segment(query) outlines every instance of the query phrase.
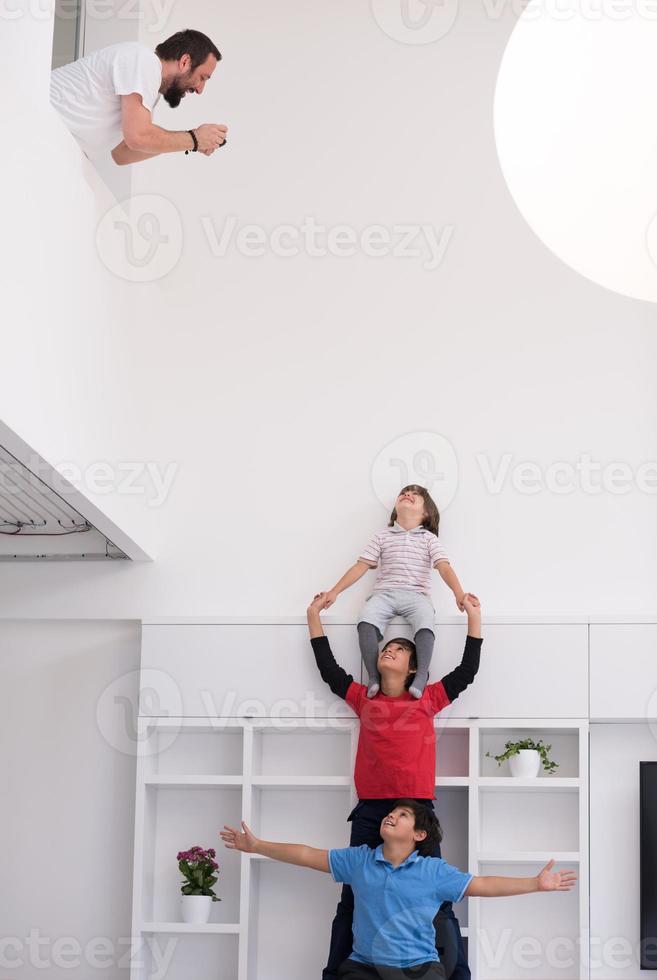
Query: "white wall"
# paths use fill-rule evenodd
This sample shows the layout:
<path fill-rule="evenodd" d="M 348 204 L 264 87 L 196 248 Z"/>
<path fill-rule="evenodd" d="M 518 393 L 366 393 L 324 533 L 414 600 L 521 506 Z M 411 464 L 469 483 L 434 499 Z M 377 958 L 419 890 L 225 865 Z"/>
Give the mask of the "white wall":
<path fill-rule="evenodd" d="M 48 92 L 53 23 L 42 12 L 48 6 L 26 2 L 11 7 L 12 16 L 3 17 L 3 34 L 7 39 L 0 107 L 11 138 L 0 162 L 0 197 L 4 226 L 9 230 L 0 243 L 3 303 L 1 335 L 6 357 L 0 396 L 0 418 L 26 443 L 50 462 L 85 468 L 94 460 L 111 463 L 131 452 L 127 432 L 132 412 L 121 393 L 123 360 L 127 351 L 122 329 L 130 314 L 130 298 L 123 282 L 112 275 L 100 260 L 95 246 L 98 222 L 115 201 L 49 104 Z M 149 535 L 148 512 L 141 497 L 101 493 L 91 493 L 103 511 L 148 548 Z M 56 569 L 47 586 L 55 595 L 58 576 Z M 57 615 L 68 615 L 61 606 Z M 83 480 L 79 489 L 88 492 Z"/>
<path fill-rule="evenodd" d="M 98 971 L 110 980 L 128 976 L 120 961 L 127 951 L 125 939 L 130 933 L 136 739 L 128 737 L 136 722 L 139 655 L 139 626 L 129 622 L 5 622 L 0 625 L 0 689 L 2 800 L 3 861 L 0 871 L 0 892 L 2 896 L 1 975 L 23 980 L 43 977 L 85 979 Z M 113 699 L 119 693 L 127 697 L 133 705 Z M 98 965 L 93 969 L 94 949 Z"/>
<path fill-rule="evenodd" d="M 593 724 L 590 737 L 591 819 L 590 827 L 591 863 L 591 977 L 597 980 L 633 980 L 651 975 L 651 971 L 640 970 L 638 948 L 640 936 L 639 905 L 639 761 L 657 761 L 657 729 L 654 724 Z"/>
<path fill-rule="evenodd" d="M 163 507 L 143 506 L 145 499 L 117 492 L 102 499 L 155 539 L 156 562 L 149 566 L 0 567 L 0 614 L 49 616 L 234 615 L 300 614 L 313 591 L 330 586 L 386 516 L 370 480 L 380 450 L 408 432 L 440 432 L 456 450 L 459 486 L 444 516 L 443 535 L 464 585 L 480 594 L 488 612 L 642 611 L 654 606 L 656 508 L 653 495 L 638 491 L 519 492 L 508 477 L 498 494 L 487 485 L 481 470 L 532 460 L 543 474 L 556 461 L 622 462 L 633 469 L 654 458 L 657 399 L 653 367 L 657 350 L 654 307 L 607 293 L 560 264 L 536 239 L 515 209 L 500 173 L 491 126 L 495 78 L 514 19 L 507 4 L 498 20 L 486 17 L 487 4 L 462 5 L 452 31 L 434 44 L 402 44 L 379 28 L 369 5 L 280 3 L 210 4 L 192 0 L 174 6 L 158 37 L 141 30 L 149 44 L 190 23 L 205 28 L 226 56 L 204 95 L 156 117 L 176 129 L 214 118 L 231 125 L 229 146 L 210 159 L 170 155 L 135 170 L 134 192 L 163 198 L 147 205 L 168 235 L 172 204 L 182 217 L 178 262 L 157 282 L 136 283 L 101 275 L 72 194 L 58 195 L 62 151 L 21 130 L 11 179 L 19 252 L 6 259 L 17 277 L 15 325 L 21 324 L 21 366 L 30 365 L 31 387 L 26 387 L 24 370 L 6 373 L 0 407 L 17 430 L 54 461 L 173 464 L 177 474 Z M 434 272 L 423 269 L 421 258 L 247 256 L 230 247 L 223 258 L 211 255 L 200 218 L 220 235 L 228 218 L 271 231 L 282 224 L 299 226 L 307 215 L 330 227 L 430 223 L 439 233 L 454 226 L 444 260 Z M 365 592 L 366 584 L 341 599 L 336 614 L 353 617 Z M 451 596 L 437 586 L 438 612 L 452 612 Z M 384 469 L 410 451 L 404 443 L 389 450 Z"/>
<path fill-rule="evenodd" d="M 125 41 L 136 41 L 139 37 L 141 22 L 144 16 L 140 3 L 135 3 L 130 0 L 85 0 L 85 11 L 82 50 L 84 55 L 108 45 Z M 94 165 L 118 201 L 122 201 L 130 195 L 132 167 L 117 167 L 107 153 L 94 159 Z"/>

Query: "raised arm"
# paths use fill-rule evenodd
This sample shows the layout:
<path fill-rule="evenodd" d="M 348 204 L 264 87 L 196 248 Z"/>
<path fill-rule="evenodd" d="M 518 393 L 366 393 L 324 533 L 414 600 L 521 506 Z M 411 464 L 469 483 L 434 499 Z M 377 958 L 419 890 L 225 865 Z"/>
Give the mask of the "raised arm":
<path fill-rule="evenodd" d="M 194 145 L 191 135 L 184 131 L 169 131 L 152 123 L 151 113 L 143 104 L 141 96 L 137 93 L 121 96 L 123 142 L 112 151 L 113 158 L 117 164 L 133 162 L 163 153 L 192 150 Z M 225 140 L 228 127 L 211 124 L 204 124 L 194 130 L 197 139 L 199 151 L 207 155 L 221 145 Z"/>
<path fill-rule="evenodd" d="M 552 872 L 555 861 L 551 859 L 537 876 L 525 878 L 519 877 L 489 876 L 474 876 L 464 894 L 473 897 L 502 897 L 549 891 L 570 891 L 574 886 L 577 880 L 577 874 L 572 871 L 564 871 Z"/>
<path fill-rule="evenodd" d="M 246 824 L 242 821 L 242 832 L 236 829 L 226 825 L 219 835 L 227 848 L 239 850 L 246 853 L 260 854 L 278 861 L 308 868 L 328 873 L 330 870 L 328 858 L 328 851 L 310 847 L 306 845 L 279 843 L 264 841 L 255 837 Z"/>
<path fill-rule="evenodd" d="M 465 598 L 468 598 L 478 606 L 479 600 L 473 593 L 465 593 L 456 574 L 448 560 L 444 559 L 439 559 L 434 566 L 447 586 L 451 589 L 454 595 L 457 606 L 461 612 L 465 611 Z"/>
<path fill-rule="evenodd" d="M 354 584 L 368 571 L 374 566 L 361 559 L 352 565 L 331 590 L 325 594 L 326 599 L 325 608 L 329 608 L 336 600 L 339 594 Z"/>
<path fill-rule="evenodd" d="M 481 607 L 477 604 L 466 594 L 463 600 L 468 618 L 468 630 L 463 657 L 460 664 L 453 670 L 444 676 L 441 682 L 451 704 L 473 681 L 479 669 L 482 640 L 481 635 Z"/>
<path fill-rule="evenodd" d="M 331 650 L 329 642 L 324 633 L 319 611 L 326 607 L 326 593 L 319 593 L 307 609 L 307 616 L 312 648 L 321 677 L 335 695 L 345 700 L 349 688 L 353 681 L 353 677 L 337 664 Z"/>

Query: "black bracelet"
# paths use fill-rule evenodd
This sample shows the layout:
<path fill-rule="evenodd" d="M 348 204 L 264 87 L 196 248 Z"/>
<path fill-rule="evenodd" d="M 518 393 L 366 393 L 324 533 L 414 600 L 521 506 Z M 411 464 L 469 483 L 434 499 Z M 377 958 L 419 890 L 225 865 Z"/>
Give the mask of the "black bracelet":
<path fill-rule="evenodd" d="M 192 129 L 187 132 L 191 135 L 193 142 L 193 148 L 191 152 L 198 152 L 198 141 L 195 133 Z M 191 151 L 186 148 L 185 153 L 186 155 Z"/>

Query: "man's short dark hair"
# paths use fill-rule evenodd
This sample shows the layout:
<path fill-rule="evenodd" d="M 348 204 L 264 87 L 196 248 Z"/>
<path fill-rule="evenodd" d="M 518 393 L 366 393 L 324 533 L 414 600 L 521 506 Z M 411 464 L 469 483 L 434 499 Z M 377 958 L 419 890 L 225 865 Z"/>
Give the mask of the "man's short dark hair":
<path fill-rule="evenodd" d="M 213 54 L 217 61 L 221 61 L 221 54 L 211 39 L 201 32 L 191 29 L 186 29 L 176 33 L 161 43 L 156 47 L 155 52 L 162 61 L 178 61 L 186 54 L 190 54 L 192 70 L 204 63 L 209 55 Z"/>
<path fill-rule="evenodd" d="M 400 807 L 413 811 L 415 830 L 425 831 L 427 836 L 422 840 L 416 842 L 415 849 L 423 856 L 432 856 L 437 846 L 442 841 L 443 835 L 439 822 L 432 809 L 427 806 L 412 799 L 404 798 L 396 800 L 390 810 Z"/>

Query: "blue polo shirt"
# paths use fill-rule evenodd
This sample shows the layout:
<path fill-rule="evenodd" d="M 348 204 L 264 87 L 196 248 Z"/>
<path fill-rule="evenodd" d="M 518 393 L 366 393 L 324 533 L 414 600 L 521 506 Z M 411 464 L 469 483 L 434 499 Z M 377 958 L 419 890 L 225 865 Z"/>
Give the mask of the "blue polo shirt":
<path fill-rule="evenodd" d="M 353 949 L 350 959 L 370 965 L 376 964 L 404 968 L 438 960 L 435 942 L 434 918 L 443 901 L 457 902 L 461 899 L 473 876 L 450 865 L 441 858 L 422 857 L 416 850 L 396 869 L 384 858 L 382 845 L 374 849 L 363 846 L 329 850 L 329 865 L 334 881 L 351 885 L 354 894 Z"/>

